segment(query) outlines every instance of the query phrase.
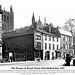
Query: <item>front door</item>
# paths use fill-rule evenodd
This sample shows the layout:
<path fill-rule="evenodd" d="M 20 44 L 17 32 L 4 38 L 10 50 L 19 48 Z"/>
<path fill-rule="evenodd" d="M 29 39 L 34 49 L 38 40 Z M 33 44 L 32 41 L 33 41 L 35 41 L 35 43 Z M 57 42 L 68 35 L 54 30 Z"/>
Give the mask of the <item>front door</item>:
<path fill-rule="evenodd" d="M 50 52 L 48 51 L 46 51 L 45 56 L 46 58 L 45 59 L 49 60 L 50 58 Z"/>
<path fill-rule="evenodd" d="M 11 63 L 13 60 L 13 53 L 11 52 L 9 52 L 9 59 Z"/>

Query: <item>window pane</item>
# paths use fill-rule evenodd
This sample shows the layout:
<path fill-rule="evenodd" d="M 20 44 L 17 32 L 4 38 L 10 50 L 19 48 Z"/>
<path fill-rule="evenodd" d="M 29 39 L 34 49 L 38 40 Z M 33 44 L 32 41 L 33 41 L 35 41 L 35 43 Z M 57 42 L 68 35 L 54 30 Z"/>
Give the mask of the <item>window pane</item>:
<path fill-rule="evenodd" d="M 57 48 L 58 50 L 58 46 L 57 44 Z"/>
<path fill-rule="evenodd" d="M 63 48 L 65 49 L 65 44 L 63 44 Z"/>
<path fill-rule="evenodd" d="M 41 42 L 36 42 L 36 48 L 41 49 Z"/>
<path fill-rule="evenodd" d="M 49 44 L 49 50 L 51 50 L 51 44 Z"/>
<path fill-rule="evenodd" d="M 36 40 L 41 40 L 41 35 L 36 35 Z"/>
<path fill-rule="evenodd" d="M 54 43 L 53 45 L 53 51 L 54 49 Z"/>
<path fill-rule="evenodd" d="M 53 40 L 54 42 L 54 38 L 53 36 Z"/>
<path fill-rule="evenodd" d="M 47 43 L 45 43 L 45 49 L 47 49 Z"/>
<path fill-rule="evenodd" d="M 57 37 L 57 41 L 58 43 L 58 39 Z"/>
<path fill-rule="evenodd" d="M 47 40 L 47 35 L 45 35 L 45 40 Z"/>
<path fill-rule="evenodd" d="M 49 41 L 51 41 L 51 36 L 49 36 Z"/>

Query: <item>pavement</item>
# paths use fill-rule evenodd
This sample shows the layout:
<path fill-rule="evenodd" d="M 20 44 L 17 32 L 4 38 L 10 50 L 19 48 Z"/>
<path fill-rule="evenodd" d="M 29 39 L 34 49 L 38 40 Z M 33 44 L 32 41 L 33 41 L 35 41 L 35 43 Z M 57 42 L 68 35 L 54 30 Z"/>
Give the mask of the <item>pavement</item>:
<path fill-rule="evenodd" d="M 55 59 L 53 60 L 41 60 L 40 62 L 38 61 L 26 61 L 14 62 L 10 62 L 0 63 L 0 66 L 9 66 L 7 65 L 12 66 L 10 65 L 15 66 L 63 66 L 64 63 L 65 65 L 65 60 L 63 59 Z M 70 64 L 71 64 L 72 67 L 73 63 L 73 61 L 72 59 Z"/>

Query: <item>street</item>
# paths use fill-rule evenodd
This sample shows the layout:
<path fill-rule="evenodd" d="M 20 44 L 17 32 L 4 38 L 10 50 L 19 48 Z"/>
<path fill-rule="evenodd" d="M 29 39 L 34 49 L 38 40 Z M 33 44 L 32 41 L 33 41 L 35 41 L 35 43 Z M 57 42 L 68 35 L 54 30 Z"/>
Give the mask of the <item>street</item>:
<path fill-rule="evenodd" d="M 65 60 L 63 59 L 57 59 L 53 60 L 41 60 L 40 62 L 38 61 L 24 61 L 16 62 L 12 62 L 0 63 L 0 66 L 9 66 L 7 65 L 12 66 L 10 65 L 15 66 L 13 65 L 18 66 L 62 66 L 65 62 Z M 73 64 L 73 62 L 72 64 L 73 60 L 71 60 L 71 67 Z"/>

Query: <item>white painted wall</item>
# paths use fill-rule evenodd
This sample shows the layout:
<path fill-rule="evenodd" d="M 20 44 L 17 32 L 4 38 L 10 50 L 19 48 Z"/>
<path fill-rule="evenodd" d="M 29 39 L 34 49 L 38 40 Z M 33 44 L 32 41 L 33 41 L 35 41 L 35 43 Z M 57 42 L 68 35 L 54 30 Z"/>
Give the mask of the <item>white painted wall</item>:
<path fill-rule="evenodd" d="M 57 46 L 58 44 L 58 49 L 60 49 L 60 38 L 59 37 L 52 36 L 53 35 L 43 34 L 43 35 L 39 32 L 35 32 L 34 35 L 34 47 L 36 50 L 36 42 L 41 42 L 41 49 L 43 49 L 43 59 L 45 59 L 45 52 L 48 51 L 50 52 L 50 61 L 52 58 L 52 51 L 54 53 L 54 57 L 56 55 L 55 52 L 56 48 L 57 50 Z M 36 40 L 36 35 L 41 35 L 41 40 Z M 45 49 L 45 43 L 47 43 L 47 49 Z M 49 51 L 49 44 L 51 44 L 51 49 Z M 53 43 L 55 45 L 55 49 L 53 51 Z M 47 40 L 45 40 L 45 35 L 47 35 Z M 50 42 L 49 40 L 49 36 L 51 36 L 51 38 Z M 53 38 L 52 37 L 54 37 L 54 41 L 53 42 Z M 58 37 L 58 42 L 57 43 L 57 39 Z"/>
<path fill-rule="evenodd" d="M 52 52 L 53 52 L 55 57 L 55 50 L 57 49 L 57 45 L 58 45 L 58 49 L 60 49 L 60 38 L 58 38 L 59 41 L 57 43 L 57 37 L 54 37 L 54 43 L 52 37 L 54 36 L 51 36 L 51 41 L 49 41 L 49 36 L 51 35 L 47 35 L 47 40 L 45 40 L 45 33 L 43 36 L 43 50 L 44 52 L 43 56 L 44 54 L 43 60 L 45 57 L 45 53 L 46 51 L 50 51 L 50 61 L 52 58 Z M 49 50 L 49 42 L 51 45 L 51 50 Z M 45 43 L 47 43 L 47 49 L 45 49 Z M 55 49 L 53 50 L 53 43 L 55 45 Z"/>

